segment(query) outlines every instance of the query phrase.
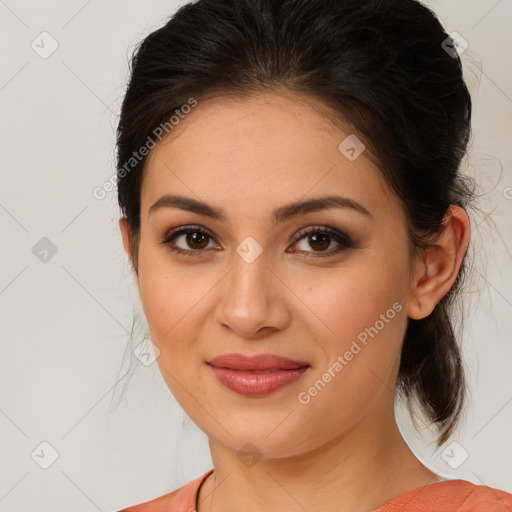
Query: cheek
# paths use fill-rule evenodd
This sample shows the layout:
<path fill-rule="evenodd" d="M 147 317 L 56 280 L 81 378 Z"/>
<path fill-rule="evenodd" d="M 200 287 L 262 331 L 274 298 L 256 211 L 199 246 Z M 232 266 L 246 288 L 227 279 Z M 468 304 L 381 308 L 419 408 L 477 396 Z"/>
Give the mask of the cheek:
<path fill-rule="evenodd" d="M 380 250 L 380 256 L 373 254 L 330 275 L 328 280 L 317 280 L 315 287 L 308 283 L 299 288 L 312 315 L 308 313 L 306 331 L 313 333 L 317 343 L 324 355 L 318 359 L 318 366 L 308 385 L 318 382 L 315 387 L 321 390 L 316 398 L 311 397 L 312 411 L 328 408 L 330 399 L 335 403 L 343 402 L 343 409 L 333 408 L 329 414 L 343 416 L 346 421 L 356 417 L 382 390 L 394 388 L 402 341 L 407 323 L 404 303 L 405 278 L 403 271 L 406 264 L 405 257 L 394 266 L 388 263 L 392 259 Z M 322 382 L 327 382 L 324 390 Z"/>
<path fill-rule="evenodd" d="M 317 326 L 316 340 L 323 353 L 315 372 L 304 384 L 297 408 L 308 417 L 308 432 L 314 433 L 320 428 L 326 436 L 333 435 L 356 424 L 370 409 L 392 402 L 400 357 L 401 346 L 406 324 L 405 309 L 388 282 L 358 279 L 359 288 L 349 287 L 347 292 L 332 291 L 316 312 L 321 318 L 326 318 L 331 332 L 328 337 L 322 336 Z M 308 330 L 315 332 L 311 324 Z"/>
<path fill-rule="evenodd" d="M 141 247 L 139 262 L 139 291 L 145 314 L 151 333 L 152 341 L 161 349 L 162 355 L 171 348 L 179 352 L 183 344 L 178 340 L 183 340 L 183 335 L 181 331 L 186 324 L 187 314 L 193 314 L 193 305 L 199 300 L 200 288 L 195 280 L 187 281 L 174 265 L 173 267 L 163 251 L 156 249 Z"/>
<path fill-rule="evenodd" d="M 173 267 L 158 254 L 150 258 L 145 261 L 151 261 L 151 265 L 140 264 L 139 281 L 140 294 L 152 341 L 158 348 L 160 352 L 156 361 L 163 379 L 176 400 L 187 410 L 187 414 L 195 421 L 201 421 L 200 410 L 195 411 L 196 400 L 203 401 L 200 397 L 204 394 L 203 385 L 198 378 L 198 365 L 202 361 L 194 356 L 199 328 L 205 321 L 199 318 L 203 303 L 201 299 L 207 292 L 206 285 L 198 278 L 190 277 Z"/>
<path fill-rule="evenodd" d="M 394 318 L 398 308 L 393 309 L 393 304 L 403 302 L 405 278 L 383 261 L 366 256 L 353 264 L 330 270 L 325 276 L 318 276 L 301 277 L 298 281 L 296 273 L 293 282 L 294 294 L 301 299 L 305 306 L 303 320 L 307 319 L 311 331 L 317 333 L 325 343 L 341 350 L 345 344 L 379 321 L 381 315 Z"/>

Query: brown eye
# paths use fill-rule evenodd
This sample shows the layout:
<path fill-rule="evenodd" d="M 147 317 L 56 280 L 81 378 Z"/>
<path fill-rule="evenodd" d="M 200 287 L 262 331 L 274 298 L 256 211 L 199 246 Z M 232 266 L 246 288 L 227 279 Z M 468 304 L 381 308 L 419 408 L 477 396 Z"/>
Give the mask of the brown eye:
<path fill-rule="evenodd" d="M 211 235 L 203 229 L 197 226 L 189 226 L 187 227 L 181 227 L 166 234 L 161 241 L 165 245 L 172 251 L 182 254 L 193 256 L 198 255 L 207 248 L 209 243 L 212 239 Z"/>
<path fill-rule="evenodd" d="M 184 234 L 186 243 L 188 246 L 195 250 L 198 249 L 204 249 L 208 244 L 208 235 L 201 232 L 195 231 Z"/>
<path fill-rule="evenodd" d="M 330 235 L 316 233 L 312 235 L 308 235 L 308 241 L 311 246 L 317 250 L 324 250 L 328 248 L 330 244 L 331 240 Z"/>
<path fill-rule="evenodd" d="M 304 240 L 304 247 L 297 252 L 315 253 L 319 253 L 319 256 L 329 256 L 339 252 L 342 250 L 353 247 L 353 244 L 349 237 L 331 228 L 321 228 L 316 227 L 303 230 L 299 233 L 299 236 L 294 245 Z M 338 246 L 331 250 L 327 250 L 334 241 Z M 313 251 L 307 250 L 309 246 Z"/>

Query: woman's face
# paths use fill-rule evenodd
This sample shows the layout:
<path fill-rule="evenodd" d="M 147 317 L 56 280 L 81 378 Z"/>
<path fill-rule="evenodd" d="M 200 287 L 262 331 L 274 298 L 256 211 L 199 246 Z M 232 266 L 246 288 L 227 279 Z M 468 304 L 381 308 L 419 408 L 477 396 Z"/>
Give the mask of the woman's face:
<path fill-rule="evenodd" d="M 262 95 L 248 99 L 219 98 L 199 103 L 148 156 L 141 193 L 141 228 L 138 261 L 139 289 L 152 340 L 161 352 L 157 361 L 166 383 L 187 414 L 210 438 L 237 452 L 250 442 L 262 456 L 276 458 L 301 454 L 319 447 L 365 423 L 370 428 L 381 428 L 384 413 L 390 415 L 412 284 L 405 219 L 400 203 L 384 182 L 376 168 L 348 136 L 325 120 L 323 104 L 289 95 Z M 245 394 L 222 384 L 208 362 L 222 354 L 251 355 L 272 354 L 308 364 L 288 385 L 261 393 L 248 383 Z M 291 205 L 329 196 L 340 196 L 360 205 L 352 208 L 347 201 L 321 208 L 287 208 Z M 167 194 L 206 204 L 200 209 L 166 205 L 151 208 Z M 172 230 L 188 227 L 190 231 L 173 236 Z M 212 211 L 222 213 L 222 219 L 205 214 Z M 281 370 L 280 375 L 292 375 L 290 370 Z"/>

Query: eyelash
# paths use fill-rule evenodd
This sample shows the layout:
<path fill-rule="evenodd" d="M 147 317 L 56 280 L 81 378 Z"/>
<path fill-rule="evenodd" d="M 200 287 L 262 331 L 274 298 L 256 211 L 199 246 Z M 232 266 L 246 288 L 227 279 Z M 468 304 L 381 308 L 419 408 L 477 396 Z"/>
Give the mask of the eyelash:
<path fill-rule="evenodd" d="M 326 235 L 330 237 L 340 244 L 337 248 L 322 252 L 318 252 L 312 251 L 317 255 L 313 256 L 309 255 L 304 257 L 309 258 L 327 257 L 335 255 L 343 250 L 355 247 L 348 236 L 334 229 L 327 227 L 310 227 L 302 230 L 298 233 L 296 238 L 293 243 L 294 245 L 307 235 L 314 234 L 319 234 Z M 183 234 L 198 233 L 206 235 L 212 239 L 214 238 L 210 233 L 201 227 L 192 225 L 193 226 L 185 226 L 172 230 L 164 235 L 161 240 L 162 244 L 166 245 L 169 250 L 188 257 L 194 257 L 201 256 L 206 250 L 185 250 L 171 245 L 171 241 Z M 303 252 L 307 254 L 311 254 L 311 251 L 293 251 L 296 252 Z"/>

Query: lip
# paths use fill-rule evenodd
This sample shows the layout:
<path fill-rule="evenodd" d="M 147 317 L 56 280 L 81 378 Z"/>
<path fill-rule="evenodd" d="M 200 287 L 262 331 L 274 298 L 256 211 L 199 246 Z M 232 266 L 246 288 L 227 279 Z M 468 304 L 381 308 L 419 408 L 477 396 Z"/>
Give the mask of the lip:
<path fill-rule="evenodd" d="M 246 356 L 242 354 L 231 353 L 219 356 L 207 362 L 209 365 L 220 368 L 225 368 L 235 370 L 253 371 L 276 370 L 287 370 L 296 369 L 310 365 L 306 362 L 293 360 L 289 358 L 282 357 L 271 354 L 262 354 L 251 356 Z"/>
<path fill-rule="evenodd" d="M 264 354 L 250 357 L 239 354 L 227 354 L 213 359 L 207 363 L 211 368 L 219 382 L 229 389 L 241 395 L 252 397 L 259 397 L 267 395 L 290 384 L 300 378 L 310 367 L 308 363 L 268 354 Z"/>

